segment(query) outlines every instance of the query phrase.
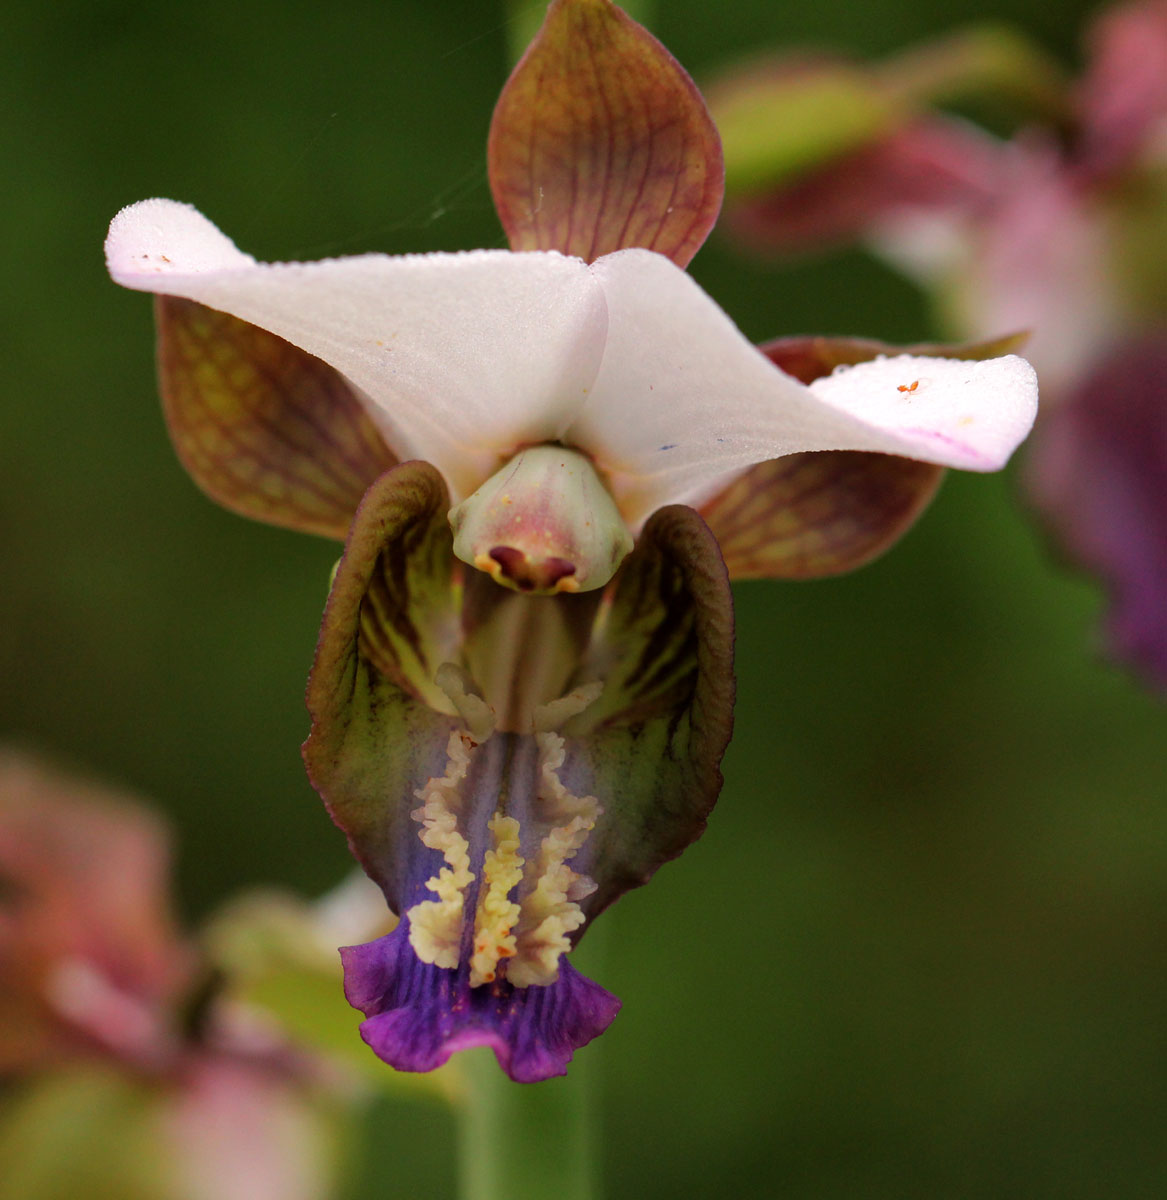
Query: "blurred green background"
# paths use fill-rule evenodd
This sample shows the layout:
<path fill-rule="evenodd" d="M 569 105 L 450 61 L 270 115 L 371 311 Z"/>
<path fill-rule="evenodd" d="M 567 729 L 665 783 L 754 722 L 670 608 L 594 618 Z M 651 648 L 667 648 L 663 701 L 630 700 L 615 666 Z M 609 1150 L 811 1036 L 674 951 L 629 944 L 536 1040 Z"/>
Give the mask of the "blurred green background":
<path fill-rule="evenodd" d="M 724 793 L 704 841 L 605 918 L 584 954 L 626 1007 L 610 1032 L 589 1050 L 604 1092 L 604 1173 L 612 1200 L 697 1196 L 844 1198 L 1161 1197 L 1167 1187 L 1167 977 L 1163 962 L 1167 812 L 1165 710 L 1095 652 L 1098 589 L 1061 571 L 1020 506 L 1009 477 L 951 477 L 923 523 L 887 558 L 853 578 L 739 587 L 739 704 Z M 0 302 L 5 384 L 0 410 L 0 724 L 3 734 L 157 799 L 177 826 L 182 905 L 192 921 L 237 887 L 262 880 L 320 892 L 346 871 L 346 849 L 301 774 L 302 693 L 335 546 L 245 522 L 203 499 L 173 459 L 154 392 L 150 303 L 107 282 L 100 252 L 106 225 L 118 207 L 153 194 L 191 201 L 259 258 L 309 258 L 370 250 L 419 251 L 502 245 L 484 176 L 484 133 L 508 64 L 502 8 L 479 0 L 194 4 L 19 1 L 8 8 L 0 57 L 0 144 L 7 167 L 0 203 L 6 248 Z M 808 40 L 875 55 L 976 17 L 1010 18 L 1072 64 L 1085 4 L 970 0 L 823 0 L 808 6 L 757 0 L 661 3 L 654 30 L 700 80 L 733 56 Z M 796 332 L 859 333 L 903 342 L 934 335 L 925 305 L 910 287 L 858 252 L 782 268 L 746 265 L 713 239 L 692 271 L 753 338 Z M 399 1105 L 379 1112 L 361 1196 L 453 1196 L 452 1123 L 435 1109 Z"/>

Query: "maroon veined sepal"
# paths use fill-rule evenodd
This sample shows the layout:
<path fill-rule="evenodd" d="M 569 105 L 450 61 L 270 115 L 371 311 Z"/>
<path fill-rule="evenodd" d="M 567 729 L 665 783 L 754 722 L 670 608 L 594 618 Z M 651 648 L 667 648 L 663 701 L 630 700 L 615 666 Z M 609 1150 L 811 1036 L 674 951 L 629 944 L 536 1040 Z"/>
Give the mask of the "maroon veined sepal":
<path fill-rule="evenodd" d="M 362 408 L 350 385 L 334 368 L 279 337 L 238 318 L 179 297 L 159 295 L 156 300 L 159 381 L 165 415 L 175 450 L 191 477 L 211 498 L 244 516 L 300 531 L 343 539 L 366 487 L 397 460 Z"/>
<path fill-rule="evenodd" d="M 684 268 L 700 247 L 717 219 L 725 185 L 720 139 L 702 97 L 686 72 L 655 38 L 608 0 L 553 0 L 543 26 L 502 91 L 493 116 L 488 145 L 489 180 L 499 216 L 514 250 L 556 250 L 590 260 L 621 249 L 637 247 L 658 251 Z"/>

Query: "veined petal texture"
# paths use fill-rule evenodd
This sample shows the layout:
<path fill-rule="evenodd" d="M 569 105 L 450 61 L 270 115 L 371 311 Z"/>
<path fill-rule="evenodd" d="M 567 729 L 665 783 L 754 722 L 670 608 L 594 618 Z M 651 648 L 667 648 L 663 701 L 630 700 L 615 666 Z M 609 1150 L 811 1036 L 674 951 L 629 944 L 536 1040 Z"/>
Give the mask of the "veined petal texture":
<path fill-rule="evenodd" d="M 175 449 L 190 475 L 210 497 L 245 516 L 302 531 L 343 539 L 362 496 L 369 484 L 396 462 L 394 456 L 346 379 L 334 368 L 283 339 L 238 318 L 177 296 L 156 297 L 159 381 L 167 423 Z"/>
<path fill-rule="evenodd" d="M 717 218 L 725 184 L 720 138 L 699 91 L 670 53 L 649 33 L 608 0 L 555 0 L 541 29 L 502 92 L 493 117 L 488 148 L 491 188 L 499 214 L 514 250 L 555 249 L 591 260 L 619 249 L 640 246 L 662 253 L 683 268 L 698 250 Z"/>

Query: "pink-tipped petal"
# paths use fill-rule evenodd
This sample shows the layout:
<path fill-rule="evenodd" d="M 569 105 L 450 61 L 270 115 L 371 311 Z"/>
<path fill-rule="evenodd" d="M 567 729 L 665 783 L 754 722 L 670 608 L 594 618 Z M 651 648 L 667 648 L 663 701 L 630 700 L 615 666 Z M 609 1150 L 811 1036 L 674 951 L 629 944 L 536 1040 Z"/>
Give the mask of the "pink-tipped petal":
<path fill-rule="evenodd" d="M 933 497 L 945 472 L 942 466 L 904 457 L 870 452 L 841 450 L 800 453 L 761 463 L 740 474 L 701 506 L 701 512 L 717 539 L 731 578 L 774 578 L 807 579 L 854 570 L 885 551 L 909 529 Z M 874 340 L 855 338 L 793 337 L 774 340 L 760 348 L 775 365 L 807 384 L 831 374 L 835 368 L 904 353 L 925 357 L 985 359 L 1006 355 L 1026 343 L 1024 332 L 976 344 L 895 347 Z"/>
<path fill-rule="evenodd" d="M 686 72 L 655 38 L 608 0 L 554 0 L 542 28 L 502 91 L 492 122 L 488 151 L 491 188 L 499 215 L 514 250 L 558 250 L 590 260 L 624 247 L 652 248 L 684 267 L 698 250 L 716 220 L 723 194 L 724 174 L 720 140 L 702 98 Z"/>
<path fill-rule="evenodd" d="M 1037 378 L 1028 361 L 1013 355 L 981 362 L 901 355 L 842 368 L 811 385 L 810 391 L 840 418 L 849 417 L 863 422 L 884 445 L 853 447 L 902 454 L 922 460 L 973 471 L 998 471 L 1031 429 L 1037 410 Z"/>
<path fill-rule="evenodd" d="M 583 401 L 600 355 L 606 328 L 603 295 L 582 262 L 553 253 L 516 255 L 502 250 L 398 257 L 373 254 L 311 263 L 260 264 L 240 253 L 212 223 L 185 204 L 155 199 L 125 209 L 113 220 L 106 248 L 111 276 L 126 287 L 193 300 L 263 328 L 335 367 L 358 391 L 392 449 L 401 457 L 414 456 L 436 463 L 456 493 L 478 485 L 518 443 L 554 439 Z"/>
<path fill-rule="evenodd" d="M 1013 356 L 981 362 L 899 356 L 846 368 L 807 387 L 772 365 L 686 275 L 660 256 L 632 249 L 606 257 L 592 267 L 607 296 L 610 329 L 604 360 L 587 406 L 569 432 L 570 439 L 588 447 L 609 474 L 627 519 L 635 521 L 668 501 L 703 499 L 728 482 L 735 470 L 792 453 L 811 450 L 874 450 L 972 470 L 998 470 L 1030 429 L 1036 410 L 1036 379 L 1027 362 Z"/>

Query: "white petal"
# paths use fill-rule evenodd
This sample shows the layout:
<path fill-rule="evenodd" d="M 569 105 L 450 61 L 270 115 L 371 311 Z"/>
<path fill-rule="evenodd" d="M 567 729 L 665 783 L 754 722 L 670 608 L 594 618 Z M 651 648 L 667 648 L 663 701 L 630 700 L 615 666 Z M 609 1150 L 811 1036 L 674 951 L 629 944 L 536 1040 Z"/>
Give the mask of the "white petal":
<path fill-rule="evenodd" d="M 793 452 L 834 449 L 872 450 L 977 470 L 999 469 L 1029 429 L 1036 410 L 1036 379 L 1028 364 L 1015 357 L 979 362 L 901 357 L 873 362 L 839 372 L 808 387 L 777 369 L 742 335 L 717 305 L 682 271 L 663 257 L 641 249 L 606 255 L 591 266 L 607 297 L 609 332 L 603 363 L 585 408 L 567 434 L 570 440 L 588 449 L 610 474 L 627 519 L 637 521 L 660 504 L 703 497 L 734 471 Z"/>
<path fill-rule="evenodd" d="M 362 392 L 392 448 L 402 457 L 422 457 L 441 468 L 456 494 L 474 489 L 517 444 L 558 438 L 581 405 L 598 369 L 607 329 L 603 293 L 582 261 L 546 251 L 519 254 L 503 251 L 405 256 L 368 255 L 310 263 L 260 264 L 240 251 L 210 222 L 189 205 L 153 199 L 127 208 L 115 217 L 105 248 L 112 278 L 127 287 L 192 299 L 271 331 L 336 367 Z"/>
<path fill-rule="evenodd" d="M 1030 363 L 1015 355 L 980 361 L 898 355 L 842 368 L 810 385 L 810 392 L 834 411 L 862 422 L 896 444 L 855 446 L 859 449 L 884 449 L 918 459 L 973 471 L 998 471 L 1031 429 L 1037 410 L 1037 377 Z"/>

